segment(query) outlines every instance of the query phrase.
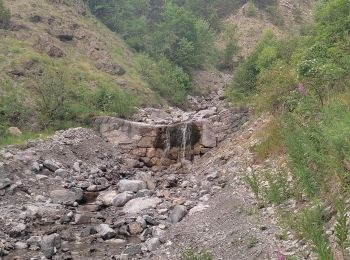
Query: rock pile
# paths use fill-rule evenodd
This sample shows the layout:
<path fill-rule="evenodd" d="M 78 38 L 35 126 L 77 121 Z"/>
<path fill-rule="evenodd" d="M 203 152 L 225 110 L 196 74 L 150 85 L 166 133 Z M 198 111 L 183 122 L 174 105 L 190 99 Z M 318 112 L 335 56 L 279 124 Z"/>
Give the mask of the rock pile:
<path fill-rule="evenodd" d="M 0 177 L 0 205 L 1 209 L 0 224 L 0 256 L 34 258 L 43 257 L 55 259 L 74 259 L 78 256 L 87 259 L 142 259 L 165 242 L 164 235 L 169 227 L 185 218 L 188 213 L 196 209 L 199 200 L 206 200 L 209 195 L 215 191 L 214 187 L 222 187 L 226 184 L 224 179 L 215 174 L 207 180 L 201 180 L 192 175 L 178 175 L 179 165 L 174 165 L 170 167 L 127 169 L 126 165 L 128 158 L 120 152 L 119 148 L 105 141 L 91 130 L 77 128 L 64 131 L 60 131 L 45 141 L 33 141 L 28 143 L 25 149 L 10 147 L 1 150 Z"/>

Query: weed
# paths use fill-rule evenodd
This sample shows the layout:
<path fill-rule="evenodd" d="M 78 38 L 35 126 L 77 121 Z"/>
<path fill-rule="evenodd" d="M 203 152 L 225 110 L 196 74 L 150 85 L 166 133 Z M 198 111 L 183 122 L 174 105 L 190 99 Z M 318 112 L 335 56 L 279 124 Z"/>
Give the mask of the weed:
<path fill-rule="evenodd" d="M 256 236 L 250 236 L 247 241 L 247 246 L 248 248 L 252 248 L 256 246 L 258 244 L 258 240 Z"/>
<path fill-rule="evenodd" d="M 341 250 L 343 255 L 344 258 L 345 256 L 345 252 L 346 248 L 349 244 L 348 238 L 349 230 L 347 211 L 343 203 L 339 206 L 337 217 L 336 219 L 335 232 L 336 240 L 337 244 Z"/>
<path fill-rule="evenodd" d="M 246 175 L 244 178 L 246 183 L 250 188 L 253 192 L 257 200 L 259 200 L 260 190 L 260 186 L 259 181 L 255 173 L 254 172 L 250 175 L 252 176 Z"/>
<path fill-rule="evenodd" d="M 194 252 L 196 251 L 192 249 L 187 249 L 182 253 L 181 260 L 211 260 L 213 259 L 211 253 L 210 253 L 207 251 Z"/>

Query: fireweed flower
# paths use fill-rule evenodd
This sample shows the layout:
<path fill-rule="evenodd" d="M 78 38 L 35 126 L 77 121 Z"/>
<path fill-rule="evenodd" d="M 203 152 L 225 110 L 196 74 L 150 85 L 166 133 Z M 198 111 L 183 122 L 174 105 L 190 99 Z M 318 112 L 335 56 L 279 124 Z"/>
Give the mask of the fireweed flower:
<path fill-rule="evenodd" d="M 298 87 L 298 91 L 301 95 L 305 95 L 306 93 L 305 87 L 304 84 L 300 83 Z"/>
<path fill-rule="evenodd" d="M 279 251 L 276 251 L 276 260 L 286 260 L 285 256 L 283 255 L 284 254 Z"/>

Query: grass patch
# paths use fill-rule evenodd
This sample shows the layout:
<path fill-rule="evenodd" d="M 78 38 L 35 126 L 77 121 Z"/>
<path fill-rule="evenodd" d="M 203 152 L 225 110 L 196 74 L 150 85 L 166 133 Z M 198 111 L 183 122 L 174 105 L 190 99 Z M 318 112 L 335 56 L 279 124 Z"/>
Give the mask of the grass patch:
<path fill-rule="evenodd" d="M 197 252 L 196 251 L 192 249 L 188 249 L 184 251 L 181 256 L 181 260 L 213 260 L 212 254 L 207 251 L 203 251 Z"/>
<path fill-rule="evenodd" d="M 20 145 L 25 144 L 30 140 L 40 139 L 44 139 L 53 134 L 55 132 L 51 129 L 46 129 L 45 131 L 39 132 L 23 132 L 21 136 L 17 136 L 9 135 L 1 136 L 0 141 L 0 147 L 6 146 L 9 145 Z"/>

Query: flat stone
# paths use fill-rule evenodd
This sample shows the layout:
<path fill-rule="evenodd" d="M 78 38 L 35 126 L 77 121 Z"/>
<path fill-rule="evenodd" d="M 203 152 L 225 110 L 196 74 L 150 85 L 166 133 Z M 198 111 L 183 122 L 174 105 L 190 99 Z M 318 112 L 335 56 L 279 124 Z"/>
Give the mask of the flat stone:
<path fill-rule="evenodd" d="M 138 191 L 146 188 L 146 183 L 140 180 L 121 180 L 119 183 L 119 191 L 122 192 L 129 191 L 136 192 Z"/>
<path fill-rule="evenodd" d="M 54 190 L 50 192 L 50 196 L 54 204 L 55 203 L 72 203 L 76 201 L 81 201 L 83 198 L 83 193 L 81 189 L 77 188 L 74 188 L 69 190 L 67 189 Z"/>
<path fill-rule="evenodd" d="M 158 198 L 138 198 L 130 200 L 127 204 L 126 202 L 126 204 L 122 210 L 124 213 L 137 214 L 141 212 L 146 209 L 155 208 L 156 208 L 156 206 L 162 202 L 162 200 Z"/>

